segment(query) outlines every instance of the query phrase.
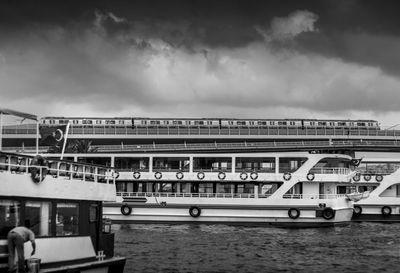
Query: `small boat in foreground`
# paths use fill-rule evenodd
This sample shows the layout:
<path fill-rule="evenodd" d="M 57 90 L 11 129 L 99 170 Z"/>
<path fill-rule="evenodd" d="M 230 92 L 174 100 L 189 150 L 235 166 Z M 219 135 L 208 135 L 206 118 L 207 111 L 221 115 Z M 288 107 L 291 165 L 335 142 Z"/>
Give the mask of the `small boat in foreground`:
<path fill-rule="evenodd" d="M 115 178 L 111 176 L 112 170 L 101 166 L 76 163 L 53 159 L 47 161 L 44 157 L 0 152 L 0 272 L 8 272 L 8 260 L 7 235 L 12 228 L 22 225 L 28 227 L 36 234 L 36 252 L 34 256 L 30 257 L 31 249 L 31 244 L 25 243 L 25 258 L 36 258 L 40 263 L 40 272 L 97 272 L 122 273 L 124 268 L 126 259 L 121 257 L 114 257 L 114 236 L 108 223 L 103 224 L 102 213 L 104 201 L 115 201 Z"/>

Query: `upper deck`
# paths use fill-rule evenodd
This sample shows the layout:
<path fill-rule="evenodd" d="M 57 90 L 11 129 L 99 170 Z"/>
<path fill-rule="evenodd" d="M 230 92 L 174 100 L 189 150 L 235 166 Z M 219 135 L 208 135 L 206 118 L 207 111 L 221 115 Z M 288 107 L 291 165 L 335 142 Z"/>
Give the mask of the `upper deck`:
<path fill-rule="evenodd" d="M 5 196 L 28 197 L 77 200 L 108 201 L 115 201 L 115 180 L 112 169 L 100 166 L 65 161 L 53 159 L 51 160 L 39 159 L 36 157 L 25 155 L 0 152 L 0 182 L 1 188 L 0 195 Z"/>

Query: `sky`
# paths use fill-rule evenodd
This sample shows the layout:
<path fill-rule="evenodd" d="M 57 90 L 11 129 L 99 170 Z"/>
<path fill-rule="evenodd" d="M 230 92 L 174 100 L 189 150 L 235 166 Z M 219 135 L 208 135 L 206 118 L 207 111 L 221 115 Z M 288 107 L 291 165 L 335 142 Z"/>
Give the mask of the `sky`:
<path fill-rule="evenodd" d="M 382 126 L 391 126 L 400 123 L 400 1 L 336 0 L 294 1 L 217 0 L 121 1 L 42 1 L 1 0 L 0 8 L 0 108 L 8 108 L 42 116 L 105 116 L 150 117 L 273 118 L 368 119 L 378 120 Z"/>

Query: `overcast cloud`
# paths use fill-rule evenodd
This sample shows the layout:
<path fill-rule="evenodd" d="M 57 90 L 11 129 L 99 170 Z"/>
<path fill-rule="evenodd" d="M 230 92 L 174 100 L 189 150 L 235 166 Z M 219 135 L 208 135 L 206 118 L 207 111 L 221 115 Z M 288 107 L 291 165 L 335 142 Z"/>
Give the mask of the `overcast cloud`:
<path fill-rule="evenodd" d="M 59 17 L 50 10 L 47 14 L 38 13 L 27 18 L 24 7 L 7 6 L 4 10 L 22 14 L 19 20 L 0 13 L 4 23 L 0 29 L 0 82 L 1 106 L 44 116 L 109 116 L 283 118 L 342 118 L 377 119 L 388 125 L 398 123 L 400 96 L 400 55 L 397 51 L 400 44 L 399 35 L 389 22 L 379 29 L 340 23 L 336 26 L 331 22 L 333 17 L 340 21 L 357 14 L 352 12 L 360 9 L 369 10 L 375 7 L 365 2 L 352 1 L 330 10 L 331 1 L 325 1 L 323 8 L 312 1 L 303 6 L 291 2 L 262 16 L 252 0 L 246 9 L 232 7 L 226 11 L 221 7 L 206 17 L 202 6 L 190 6 L 186 8 L 197 16 L 190 17 L 185 11 L 179 12 L 170 7 L 165 16 L 154 16 L 155 10 L 163 11 L 164 3 L 151 7 L 147 18 L 145 3 L 140 8 L 140 17 L 119 2 L 114 6 L 92 4 Z M 246 1 L 234 1 L 244 6 Z"/>

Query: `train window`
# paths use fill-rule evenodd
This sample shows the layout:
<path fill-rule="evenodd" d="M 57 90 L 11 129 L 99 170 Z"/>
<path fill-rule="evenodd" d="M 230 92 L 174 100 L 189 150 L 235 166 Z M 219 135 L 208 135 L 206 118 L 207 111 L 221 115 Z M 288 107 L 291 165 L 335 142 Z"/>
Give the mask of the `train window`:
<path fill-rule="evenodd" d="M 125 124 L 125 121 L 123 120 L 119 120 L 118 123 L 121 124 Z"/>
<path fill-rule="evenodd" d="M 102 120 L 96 120 L 96 122 L 94 123 L 98 124 L 102 124 Z"/>
<path fill-rule="evenodd" d="M 92 124 L 92 120 L 82 120 L 82 124 Z"/>
<path fill-rule="evenodd" d="M 153 125 L 159 125 L 160 123 L 160 121 L 157 121 L 154 120 L 150 121 L 150 124 Z"/>
<path fill-rule="evenodd" d="M 212 121 L 207 121 L 207 125 L 212 125 Z"/>
<path fill-rule="evenodd" d="M 250 121 L 249 124 L 253 126 L 255 125 L 255 122 L 254 121 Z"/>
<path fill-rule="evenodd" d="M 67 124 L 68 122 L 68 120 L 60 120 L 59 119 L 58 124 Z"/>
<path fill-rule="evenodd" d="M 340 126 L 346 126 L 346 122 L 337 122 L 337 125 Z"/>
<path fill-rule="evenodd" d="M 246 125 L 246 121 L 237 121 L 237 125 Z"/>
<path fill-rule="evenodd" d="M 73 124 L 79 124 L 79 120 L 73 120 Z"/>
<path fill-rule="evenodd" d="M 264 121 L 258 121 L 258 123 L 257 121 L 258 125 L 264 125 L 268 124 Z"/>
<path fill-rule="evenodd" d="M 278 125 L 282 126 L 280 125 L 287 125 L 287 122 L 285 121 L 279 121 L 278 124 Z"/>
<path fill-rule="evenodd" d="M 354 126 L 354 122 L 350 122 L 350 126 Z"/>
<path fill-rule="evenodd" d="M 295 124 L 295 122 L 294 121 L 290 121 L 289 124 L 290 125 L 294 126 Z"/>
<path fill-rule="evenodd" d="M 274 121 L 270 121 L 270 125 L 274 126 L 275 124 L 275 122 Z"/>
<path fill-rule="evenodd" d="M 147 121 L 146 120 L 142 120 L 141 123 L 142 125 L 146 125 L 147 123 Z"/>
<path fill-rule="evenodd" d="M 106 122 L 105 120 L 106 124 L 115 124 L 115 120 L 106 120 Z"/>
<path fill-rule="evenodd" d="M 365 123 L 363 122 L 359 122 L 358 121 L 357 126 L 365 126 Z"/>
<path fill-rule="evenodd" d="M 334 126 L 334 122 L 329 122 L 329 126 Z"/>
<path fill-rule="evenodd" d="M 321 126 L 326 126 L 326 122 L 318 122 L 318 125 Z"/>
<path fill-rule="evenodd" d="M 228 121 L 229 126 L 230 125 L 233 125 L 234 124 L 233 121 Z"/>
<path fill-rule="evenodd" d="M 187 125 L 190 125 L 191 123 L 191 121 L 187 121 L 189 120 L 185 121 L 186 126 Z"/>

